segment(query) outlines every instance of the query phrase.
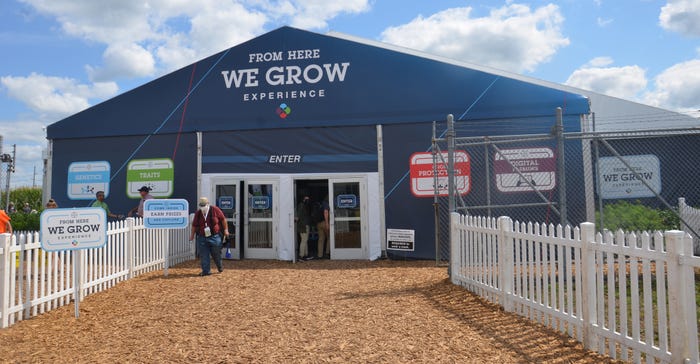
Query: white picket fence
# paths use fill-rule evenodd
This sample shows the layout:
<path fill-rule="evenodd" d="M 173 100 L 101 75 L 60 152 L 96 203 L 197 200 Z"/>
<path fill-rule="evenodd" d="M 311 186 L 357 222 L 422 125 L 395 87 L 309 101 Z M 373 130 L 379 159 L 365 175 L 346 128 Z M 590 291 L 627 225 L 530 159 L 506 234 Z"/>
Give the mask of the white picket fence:
<path fill-rule="evenodd" d="M 696 309 L 694 268 L 700 267 L 700 258 L 692 256 L 692 237 L 681 231 L 636 234 L 620 232 L 596 233 L 594 223 L 584 223 L 575 228 L 529 223 L 514 223 L 509 217 L 493 218 L 463 216 L 453 212 L 451 219 L 451 276 L 452 282 L 503 306 L 505 310 L 521 315 L 581 341 L 586 348 L 614 358 L 632 362 L 698 363 L 698 327 Z"/>
<path fill-rule="evenodd" d="M 163 269 L 166 275 L 169 266 L 193 259 L 195 255 L 195 245 L 189 242 L 189 228 L 179 229 L 145 229 L 142 219 L 129 218 L 121 221 L 109 222 L 107 228 L 108 242 L 101 248 L 71 251 L 49 252 L 42 250 L 38 232 L 10 234 L 0 234 L 0 327 L 5 328 L 18 321 L 32 317 L 70 303 L 74 299 L 75 285 L 73 264 L 78 262 L 80 267 L 80 276 L 77 282 L 80 301 L 87 295 L 108 289 L 120 282 L 147 272 Z"/>
<path fill-rule="evenodd" d="M 686 198 L 679 198 L 678 207 L 679 214 L 681 219 L 683 223 L 681 224 L 682 230 L 694 236 L 694 245 L 693 250 L 695 255 L 700 255 L 700 240 L 695 233 L 700 234 L 700 210 L 687 205 L 685 199 Z"/>

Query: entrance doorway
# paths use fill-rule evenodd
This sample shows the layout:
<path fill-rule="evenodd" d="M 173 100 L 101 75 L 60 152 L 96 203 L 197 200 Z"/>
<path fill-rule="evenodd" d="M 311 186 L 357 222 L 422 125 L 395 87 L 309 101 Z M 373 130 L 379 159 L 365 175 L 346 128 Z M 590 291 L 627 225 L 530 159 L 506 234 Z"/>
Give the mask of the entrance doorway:
<path fill-rule="evenodd" d="M 323 207 L 328 205 L 327 200 L 329 187 L 327 179 L 306 179 L 306 180 L 295 180 L 295 222 L 295 247 L 296 255 L 300 260 L 330 258 L 329 236 L 324 229 L 322 222 L 324 218 L 323 211 Z M 324 206 L 324 198 L 326 202 Z"/>
<path fill-rule="evenodd" d="M 366 183 L 363 178 L 331 178 L 327 179 L 295 179 L 295 204 L 297 208 L 295 212 L 298 216 L 300 209 L 299 205 L 307 195 L 310 199 L 310 215 L 316 209 L 327 209 L 326 216 L 322 212 L 315 214 L 322 217 L 311 219 L 307 243 L 308 251 L 307 255 L 315 259 L 321 258 L 340 259 L 367 259 L 367 243 L 366 212 L 367 192 Z M 301 240 L 305 236 L 303 228 L 300 224 L 296 224 L 295 235 L 297 257 L 303 244 Z"/>

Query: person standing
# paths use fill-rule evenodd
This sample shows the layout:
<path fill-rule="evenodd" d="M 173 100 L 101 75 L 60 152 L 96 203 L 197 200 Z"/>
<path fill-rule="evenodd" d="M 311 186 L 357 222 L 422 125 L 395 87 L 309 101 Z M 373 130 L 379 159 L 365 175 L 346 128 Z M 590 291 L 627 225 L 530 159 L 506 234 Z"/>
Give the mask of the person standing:
<path fill-rule="evenodd" d="M 304 194 L 303 199 L 297 206 L 295 213 L 296 226 L 300 236 L 299 253 L 299 259 L 304 260 L 308 257 L 308 241 L 312 223 L 311 218 L 311 213 L 312 203 L 308 194 Z"/>
<path fill-rule="evenodd" d="M 54 208 L 58 208 L 58 206 L 54 199 L 52 198 L 50 199 L 49 199 L 46 205 L 46 209 Z"/>
<path fill-rule="evenodd" d="M 0 233 L 7 233 L 12 234 L 13 232 L 12 226 L 10 221 L 12 221 L 10 217 L 4 210 L 0 210 Z"/>
<path fill-rule="evenodd" d="M 107 203 L 104 201 L 105 197 L 104 191 L 99 191 L 97 192 L 96 193 L 96 201 L 90 206 L 93 207 L 99 207 L 105 210 L 106 214 L 108 218 L 119 219 L 121 219 L 125 216 L 111 213 Z M 48 205 L 47 203 L 47 207 L 48 209 Z"/>
<path fill-rule="evenodd" d="M 130 217 L 134 216 L 135 213 L 137 217 L 143 217 L 144 209 L 144 204 L 146 200 L 155 198 L 150 194 L 151 188 L 143 186 L 138 190 L 141 196 L 138 206 L 134 207 L 133 209 L 129 211 L 127 215 Z"/>
<path fill-rule="evenodd" d="M 330 235 L 329 229 L 330 215 L 330 209 L 328 199 L 327 195 L 321 203 L 321 207 L 322 220 L 317 223 L 318 239 L 318 243 L 317 258 L 324 258 L 324 250 L 326 255 L 330 256 L 330 243 L 329 239 Z"/>
<path fill-rule="evenodd" d="M 207 197 L 201 197 L 198 202 L 198 209 L 195 213 L 192 224 L 191 232 L 189 240 L 192 241 L 196 238 L 197 246 L 199 250 L 201 270 L 199 276 L 206 276 L 211 274 L 211 259 L 212 257 L 219 273 L 223 272 L 223 264 L 221 254 L 223 237 L 228 238 L 229 234 L 226 218 L 222 211 L 216 206 L 210 205 Z"/>

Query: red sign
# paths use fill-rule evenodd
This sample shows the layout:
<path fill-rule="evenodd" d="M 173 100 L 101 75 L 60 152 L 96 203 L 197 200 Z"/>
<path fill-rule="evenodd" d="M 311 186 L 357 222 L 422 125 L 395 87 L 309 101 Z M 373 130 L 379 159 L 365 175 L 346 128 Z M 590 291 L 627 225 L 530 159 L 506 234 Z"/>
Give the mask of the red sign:
<path fill-rule="evenodd" d="M 429 152 L 419 152 L 411 155 L 410 160 L 410 168 L 411 190 L 412 194 L 417 197 L 430 197 L 434 196 L 436 190 L 434 185 L 437 180 L 437 188 L 438 196 L 448 196 L 448 177 L 447 166 L 448 152 L 441 153 L 443 157 L 437 156 L 437 179 L 434 178 L 433 155 Z M 454 154 L 455 189 L 459 194 L 463 195 L 468 193 L 470 189 L 470 160 L 466 151 L 462 150 L 457 150 Z"/>
<path fill-rule="evenodd" d="M 544 191 L 554 190 L 556 184 L 556 160 L 552 149 L 545 147 L 537 147 L 533 148 L 509 149 L 503 149 L 494 156 L 494 171 L 497 189 L 501 192 L 531 192 L 535 190 Z"/>

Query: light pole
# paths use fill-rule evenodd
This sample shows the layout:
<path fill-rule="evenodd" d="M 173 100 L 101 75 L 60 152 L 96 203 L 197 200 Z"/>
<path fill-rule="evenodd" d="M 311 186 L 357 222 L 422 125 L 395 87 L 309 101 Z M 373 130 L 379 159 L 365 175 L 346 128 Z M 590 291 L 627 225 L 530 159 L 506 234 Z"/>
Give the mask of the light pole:
<path fill-rule="evenodd" d="M 6 201 L 5 208 L 6 212 L 9 208 L 10 196 L 10 185 L 11 173 L 15 173 L 16 144 L 13 144 L 13 150 L 12 155 L 8 154 L 0 154 L 0 162 L 7 163 L 7 168 L 6 189 Z"/>

